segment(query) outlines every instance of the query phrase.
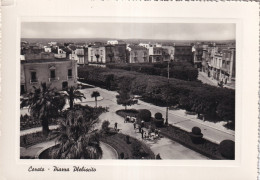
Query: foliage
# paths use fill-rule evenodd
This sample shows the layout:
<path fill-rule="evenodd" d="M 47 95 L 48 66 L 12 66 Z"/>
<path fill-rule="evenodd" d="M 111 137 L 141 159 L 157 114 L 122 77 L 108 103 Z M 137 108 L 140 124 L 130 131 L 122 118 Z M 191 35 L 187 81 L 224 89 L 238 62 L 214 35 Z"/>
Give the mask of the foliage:
<path fill-rule="evenodd" d="M 156 127 L 163 127 L 164 123 L 164 119 L 163 118 L 159 119 L 153 118 L 153 122 Z"/>
<path fill-rule="evenodd" d="M 131 85 L 130 87 L 129 83 L 130 82 L 124 81 L 119 85 L 120 88 L 118 92 L 120 94 L 116 96 L 117 100 L 117 104 L 125 106 L 125 108 L 126 110 L 127 106 L 131 106 L 132 105 L 137 104 L 138 101 L 134 99 L 134 97 L 130 94 L 131 90 Z"/>
<path fill-rule="evenodd" d="M 151 119 L 151 112 L 149 110 L 145 109 L 140 109 L 142 110 L 139 110 L 138 118 L 145 121 L 145 122 L 149 122 Z"/>
<path fill-rule="evenodd" d="M 86 99 L 83 93 L 82 93 L 73 86 L 69 87 L 66 91 L 66 93 L 61 93 L 65 99 L 68 99 L 70 107 L 70 109 L 73 109 L 74 103 L 74 101 L 78 99 L 78 100 L 82 101 L 82 98 Z"/>
<path fill-rule="evenodd" d="M 54 159 L 100 159 L 102 156 L 102 150 L 99 143 L 99 135 L 97 129 L 94 129 L 94 125 L 96 124 L 98 120 L 97 118 L 98 114 L 91 108 L 87 106 L 86 107 L 82 106 L 78 106 L 74 109 L 70 109 L 65 111 L 60 119 L 60 125 L 58 133 L 59 135 L 58 141 L 60 145 L 52 154 Z"/>
<path fill-rule="evenodd" d="M 155 114 L 155 119 L 159 119 L 157 120 L 162 119 L 162 114 L 158 112 Z"/>
<path fill-rule="evenodd" d="M 221 117 L 218 120 L 234 121 L 235 115 L 235 91 L 230 89 L 214 87 L 197 81 L 185 81 L 178 79 L 170 78 L 169 83 L 169 89 L 167 85 L 167 78 L 159 76 L 149 75 L 132 71 L 120 69 L 98 68 L 92 67 L 81 68 L 79 70 L 79 77 L 83 78 L 85 82 L 108 89 L 119 89 L 120 84 L 124 81 L 128 83 L 129 89 L 133 95 L 141 95 L 142 100 L 160 106 L 166 106 L 167 98 L 169 106 L 177 106 L 188 111 L 193 111 L 199 114 L 217 116 Z M 109 77 L 114 77 L 109 80 L 106 79 Z M 162 66 L 158 64 L 155 66 Z M 176 66 L 178 66 L 177 62 Z"/>
<path fill-rule="evenodd" d="M 48 135 L 49 131 L 49 124 L 48 119 L 54 118 L 58 117 L 65 104 L 65 101 L 58 92 L 53 89 L 50 89 L 50 86 L 47 86 L 41 83 L 41 87 L 37 88 L 33 86 L 34 90 L 25 96 L 27 97 L 23 99 L 21 103 L 21 107 L 28 106 L 28 109 L 31 116 L 36 119 L 40 119 L 41 121 L 42 126 L 44 135 Z"/>
<path fill-rule="evenodd" d="M 235 142 L 231 140 L 225 140 L 221 142 L 220 145 L 219 149 L 222 156 L 228 159 L 234 159 L 235 157 Z"/>
<path fill-rule="evenodd" d="M 107 133 L 109 131 L 109 127 L 110 123 L 108 120 L 104 120 L 106 121 L 103 121 L 102 126 L 103 127 L 101 127 L 104 132 Z"/>
<path fill-rule="evenodd" d="M 190 134 L 191 139 L 194 144 L 198 144 L 203 143 L 203 138 L 202 140 L 203 134 L 201 133 L 201 129 L 198 127 L 194 127 L 193 126 L 192 131 Z"/>
<path fill-rule="evenodd" d="M 193 127 L 192 129 L 192 133 L 196 135 L 201 135 L 201 129 L 198 127 Z"/>
<path fill-rule="evenodd" d="M 157 63 L 151 64 L 143 63 L 141 64 L 111 64 L 107 65 L 108 68 L 113 69 L 120 69 L 130 71 L 134 71 L 149 75 L 155 75 L 167 77 L 168 75 L 167 68 L 168 64 L 166 63 Z M 184 62 L 174 62 L 170 63 L 170 68 L 169 70 L 170 74 L 169 74 L 171 78 L 175 78 L 184 80 L 193 81 L 197 80 L 198 74 L 198 70 L 192 66 L 192 64 Z"/>
<path fill-rule="evenodd" d="M 176 127 L 170 125 L 169 126 L 161 128 L 160 129 L 161 132 L 159 133 L 166 137 L 181 144 L 186 147 L 203 155 L 206 156 L 211 159 L 227 159 L 220 154 L 219 149 L 219 144 L 214 143 L 203 138 L 202 139 L 201 143 L 195 144 L 193 143 L 191 138 L 190 135 L 193 134 Z"/>
<path fill-rule="evenodd" d="M 96 106 L 97 108 L 97 97 L 101 96 L 99 95 L 101 94 L 97 91 L 93 91 L 91 95 L 92 99 L 94 97 L 95 98 Z"/>

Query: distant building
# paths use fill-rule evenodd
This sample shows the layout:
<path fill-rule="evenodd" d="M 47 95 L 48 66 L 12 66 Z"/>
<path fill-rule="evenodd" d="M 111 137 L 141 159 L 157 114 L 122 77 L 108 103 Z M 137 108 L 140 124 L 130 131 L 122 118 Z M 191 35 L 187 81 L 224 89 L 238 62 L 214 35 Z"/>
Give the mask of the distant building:
<path fill-rule="evenodd" d="M 156 62 L 163 62 L 163 48 L 159 47 L 149 47 L 149 62 L 155 63 Z"/>
<path fill-rule="evenodd" d="M 124 41 L 120 40 L 108 40 L 107 43 L 108 44 L 112 45 L 121 44 L 126 44 Z"/>
<path fill-rule="evenodd" d="M 30 53 L 28 53 L 24 55 L 24 60 L 34 60 L 38 59 L 36 60 L 43 59 L 41 60 L 50 59 L 54 59 L 54 53 L 44 52 L 42 52 L 38 54 Z"/>
<path fill-rule="evenodd" d="M 236 59 L 236 52 L 235 48 L 228 48 L 230 49 L 226 49 L 222 50 L 223 55 L 222 58 L 222 64 L 220 70 L 220 80 L 221 80 L 225 83 L 231 83 L 235 81 L 235 75 L 236 71 L 235 67 Z"/>
<path fill-rule="evenodd" d="M 51 52 L 51 47 L 49 46 L 44 46 L 44 51 L 47 52 Z"/>
<path fill-rule="evenodd" d="M 106 63 L 126 63 L 126 44 L 117 44 L 113 45 L 109 44 L 105 46 L 106 58 Z"/>
<path fill-rule="evenodd" d="M 174 54 L 175 50 L 174 46 L 168 45 L 164 45 L 161 47 L 167 51 L 164 52 L 167 52 L 169 56 L 169 60 L 172 61 L 174 61 Z M 164 58 L 164 61 L 167 61 L 167 58 Z"/>
<path fill-rule="evenodd" d="M 66 59 L 39 59 L 35 60 L 27 60 L 21 61 L 21 93 L 29 92 L 29 91 L 33 90 L 33 86 L 38 87 L 40 87 L 41 83 L 42 83 L 58 90 L 62 90 L 65 89 L 70 86 L 76 86 L 77 82 L 77 65 L 76 61 L 74 61 Z"/>
<path fill-rule="evenodd" d="M 148 49 L 145 48 L 145 47 L 133 45 L 128 46 L 127 48 L 129 52 L 128 62 L 131 63 L 147 63 L 149 60 L 149 53 Z"/>
<path fill-rule="evenodd" d="M 70 55 L 70 59 L 73 60 L 77 61 L 78 64 L 81 65 L 85 64 L 84 57 L 84 49 L 82 48 L 78 48 L 74 50 L 72 50 L 72 53 Z"/>
<path fill-rule="evenodd" d="M 54 56 L 56 58 L 62 59 L 67 57 L 67 55 L 65 51 L 63 49 L 66 47 L 62 46 L 57 46 Z"/>
<path fill-rule="evenodd" d="M 140 46 L 144 47 L 148 49 L 150 47 L 151 47 L 150 43 L 139 43 L 139 47 Z"/>
<path fill-rule="evenodd" d="M 95 46 L 88 47 L 88 63 L 106 63 L 106 53 L 105 46 L 99 46 L 95 45 Z"/>
<path fill-rule="evenodd" d="M 195 68 L 200 68 L 202 67 L 202 63 L 203 49 L 202 45 L 196 45 L 192 47 L 193 57 L 193 64 Z"/>
<path fill-rule="evenodd" d="M 192 64 L 193 60 L 193 57 L 192 46 L 188 45 L 176 45 L 175 48 L 174 57 L 174 61 L 187 62 L 191 62 Z"/>
<path fill-rule="evenodd" d="M 213 60 L 212 58 L 209 64 L 210 74 L 211 78 L 212 77 L 218 81 L 220 80 L 220 73 L 222 66 L 222 56 L 223 56 L 222 52 L 216 52 L 213 57 Z"/>

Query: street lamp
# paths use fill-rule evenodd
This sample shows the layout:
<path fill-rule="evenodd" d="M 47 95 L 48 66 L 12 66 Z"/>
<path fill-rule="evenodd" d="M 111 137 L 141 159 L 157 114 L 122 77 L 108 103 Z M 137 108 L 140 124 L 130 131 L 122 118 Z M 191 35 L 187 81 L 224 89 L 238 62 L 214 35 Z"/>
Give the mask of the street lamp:
<path fill-rule="evenodd" d="M 165 125 L 168 125 L 168 114 L 169 106 L 168 102 L 169 92 L 169 66 L 170 60 L 168 60 L 168 64 L 167 71 L 168 75 L 167 82 L 167 90 L 166 94 L 167 92 L 166 99 L 166 104 L 167 102 L 166 111 L 166 118 Z"/>

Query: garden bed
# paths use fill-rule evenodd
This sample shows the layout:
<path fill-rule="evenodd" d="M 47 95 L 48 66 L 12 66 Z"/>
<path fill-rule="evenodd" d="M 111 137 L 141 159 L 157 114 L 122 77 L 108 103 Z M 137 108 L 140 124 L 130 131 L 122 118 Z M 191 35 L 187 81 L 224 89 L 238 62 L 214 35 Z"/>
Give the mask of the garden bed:
<path fill-rule="evenodd" d="M 137 110 L 133 109 L 128 109 L 126 110 L 117 110 L 116 113 L 117 114 L 120 116 L 125 118 L 127 116 L 137 116 L 139 112 Z"/>
<path fill-rule="evenodd" d="M 143 143 L 132 137 L 129 137 L 129 142 L 126 141 L 127 135 L 126 135 L 119 133 L 117 134 L 104 136 L 101 140 L 106 143 L 113 147 L 117 152 L 119 156 L 120 159 L 154 159 L 155 157 L 154 153 L 151 151 L 149 147 L 148 147 Z M 121 156 L 123 152 L 123 157 Z"/>
<path fill-rule="evenodd" d="M 24 147 L 27 148 L 36 144 L 37 144 L 47 141 L 51 140 L 57 137 L 57 135 L 56 134 L 52 134 L 51 130 L 49 133 L 49 136 L 47 137 L 42 134 L 42 132 L 39 132 L 28 134 L 21 136 L 20 137 L 20 147 Z"/>

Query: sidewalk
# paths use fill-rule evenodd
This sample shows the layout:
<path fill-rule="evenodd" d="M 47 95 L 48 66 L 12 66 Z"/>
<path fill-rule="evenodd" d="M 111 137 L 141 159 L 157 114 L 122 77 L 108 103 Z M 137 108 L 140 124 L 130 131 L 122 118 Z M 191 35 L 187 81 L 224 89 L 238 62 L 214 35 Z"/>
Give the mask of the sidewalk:
<path fill-rule="evenodd" d="M 204 72 L 199 72 L 198 80 L 200 80 L 204 83 L 215 86 L 219 87 L 218 86 L 218 81 L 212 78 L 213 77 L 208 77 L 208 75 Z M 231 89 L 235 89 L 235 84 L 231 83 L 226 83 L 228 84 L 224 84 L 224 87 Z"/>

